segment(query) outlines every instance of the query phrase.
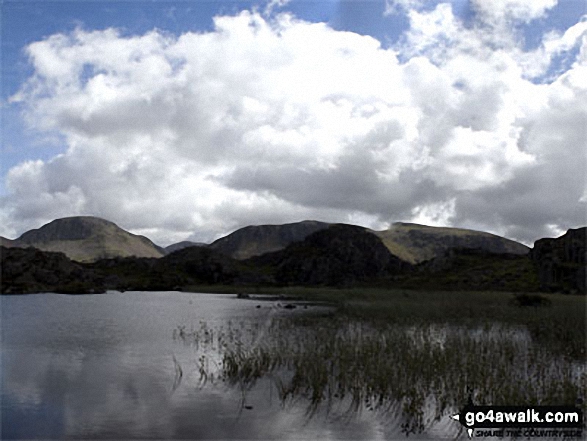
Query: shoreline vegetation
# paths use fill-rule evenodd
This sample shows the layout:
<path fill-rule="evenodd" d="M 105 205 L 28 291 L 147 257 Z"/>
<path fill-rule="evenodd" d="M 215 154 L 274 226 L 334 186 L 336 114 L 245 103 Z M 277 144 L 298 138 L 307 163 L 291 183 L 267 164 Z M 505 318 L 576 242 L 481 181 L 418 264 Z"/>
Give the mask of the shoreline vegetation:
<path fill-rule="evenodd" d="M 308 416 L 323 408 L 327 412 L 343 407 L 350 412 L 365 411 L 382 412 L 399 418 L 404 433 L 421 433 L 444 417 L 458 411 L 470 398 L 477 404 L 508 405 L 580 405 L 585 412 L 585 404 L 580 401 L 587 395 L 586 334 L 585 297 L 571 295 L 517 294 L 498 292 L 430 292 L 426 291 L 359 289 L 346 290 L 292 289 L 282 294 L 307 302 L 327 302 L 334 306 L 333 311 L 319 314 L 297 314 L 277 317 L 268 324 L 211 328 L 204 322 L 196 329 L 177 328 L 173 338 L 195 346 L 201 354 L 198 368 L 202 382 L 229 384 L 242 389 L 244 395 L 259 381 L 267 379 L 274 384 L 284 405 L 301 399 L 307 403 Z"/>

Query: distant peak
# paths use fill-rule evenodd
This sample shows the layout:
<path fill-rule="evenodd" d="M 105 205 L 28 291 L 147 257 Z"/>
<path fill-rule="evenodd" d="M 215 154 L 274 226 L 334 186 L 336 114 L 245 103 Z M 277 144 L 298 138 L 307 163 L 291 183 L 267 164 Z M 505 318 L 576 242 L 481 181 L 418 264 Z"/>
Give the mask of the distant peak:
<path fill-rule="evenodd" d="M 91 216 L 69 216 L 71 217 L 57 218 L 48 224 L 54 223 L 67 222 L 85 222 L 89 223 L 115 225 L 114 222 L 99 217 Z"/>
<path fill-rule="evenodd" d="M 395 222 L 391 225 L 396 226 L 409 226 L 426 227 L 430 227 L 427 225 L 414 223 L 406 222 Z"/>

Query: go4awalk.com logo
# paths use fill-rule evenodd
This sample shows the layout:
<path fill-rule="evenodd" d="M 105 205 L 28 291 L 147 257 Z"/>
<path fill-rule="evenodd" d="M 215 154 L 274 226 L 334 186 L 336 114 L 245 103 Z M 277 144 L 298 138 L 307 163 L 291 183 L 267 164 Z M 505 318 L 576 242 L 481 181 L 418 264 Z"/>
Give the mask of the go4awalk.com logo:
<path fill-rule="evenodd" d="M 469 438 L 473 436 L 516 437 L 582 438 L 583 420 L 583 414 L 581 409 L 571 406 L 478 406 L 469 404 L 451 418 L 461 423 L 467 431 Z"/>

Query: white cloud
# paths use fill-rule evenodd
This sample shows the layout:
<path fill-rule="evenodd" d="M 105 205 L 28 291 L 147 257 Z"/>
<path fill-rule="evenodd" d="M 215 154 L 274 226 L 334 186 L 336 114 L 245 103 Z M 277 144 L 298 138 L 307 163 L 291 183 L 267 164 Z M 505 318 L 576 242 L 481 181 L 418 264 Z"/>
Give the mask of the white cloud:
<path fill-rule="evenodd" d="M 491 22 L 494 24 L 506 20 L 521 21 L 526 23 L 544 16 L 548 10 L 552 9 L 558 2 L 558 0 L 471 0 L 472 5 L 476 10 L 483 20 Z"/>
<path fill-rule="evenodd" d="M 549 35 L 544 39 L 541 73 L 548 69 L 550 54 L 582 44 L 574 64 L 551 83 L 535 84 L 529 81 L 527 62 L 530 56 L 506 34 L 501 47 L 490 44 L 482 25 L 465 28 L 448 4 L 440 4 L 430 11 L 410 10 L 411 28 L 398 47 L 384 50 L 374 38 L 333 30 L 324 24 L 304 22 L 287 13 L 269 18 L 250 12 L 216 18 L 214 32 L 188 33 L 176 37 L 154 31 L 141 36 L 123 37 L 114 29 L 54 35 L 27 47 L 34 74 L 11 100 L 23 104 L 27 121 L 37 130 L 58 132 L 67 142 L 67 152 L 50 160 L 23 163 L 9 171 L 5 184 L 11 193 L 2 201 L 3 233 L 10 236 L 59 216 L 86 214 L 102 216 L 164 244 L 184 239 L 210 240 L 245 224 L 290 222 L 307 218 L 347 222 L 358 221 L 377 228 L 397 220 L 425 220 L 488 229 L 528 241 L 557 226 L 564 229 L 584 222 L 585 201 L 584 153 L 586 102 L 584 29 L 581 24 L 560 35 Z M 540 17 L 554 2 L 521 3 L 505 0 L 491 17 L 495 21 Z M 480 17 L 487 17 L 486 4 L 477 1 Z"/>

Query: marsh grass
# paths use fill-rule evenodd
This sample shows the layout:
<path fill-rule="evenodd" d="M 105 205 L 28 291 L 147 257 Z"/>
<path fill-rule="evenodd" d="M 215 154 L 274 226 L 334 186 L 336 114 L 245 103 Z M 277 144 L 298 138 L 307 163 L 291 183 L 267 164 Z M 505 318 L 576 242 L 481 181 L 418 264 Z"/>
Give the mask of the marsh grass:
<path fill-rule="evenodd" d="M 200 374 L 203 381 L 222 381 L 248 391 L 261 378 L 269 377 L 275 383 L 283 404 L 301 399 L 307 403 L 309 416 L 322 407 L 328 412 L 344 403 L 348 412 L 387 412 L 399 416 L 404 433 L 418 433 L 464 405 L 470 397 L 477 404 L 510 405 L 573 404 L 587 393 L 587 372 L 585 360 L 585 321 L 584 298 L 557 296 L 544 306 L 519 306 L 503 293 L 447 293 L 397 292 L 391 294 L 373 291 L 357 297 L 351 291 L 338 296 L 336 314 L 314 315 L 299 314 L 273 320 L 267 323 L 245 323 L 210 329 L 204 322 L 196 329 L 179 328 L 174 332 L 177 339 L 196 346 L 201 353 Z M 313 300 L 331 300 L 331 292 L 312 296 Z"/>

